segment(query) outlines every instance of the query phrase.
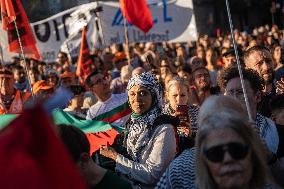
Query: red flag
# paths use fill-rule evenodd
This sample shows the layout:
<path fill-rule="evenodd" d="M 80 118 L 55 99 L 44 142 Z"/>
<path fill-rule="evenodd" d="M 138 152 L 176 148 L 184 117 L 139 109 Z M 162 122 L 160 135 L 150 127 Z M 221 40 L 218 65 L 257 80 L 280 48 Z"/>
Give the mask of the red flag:
<path fill-rule="evenodd" d="M 7 28 L 8 24 L 16 20 L 16 15 L 11 0 L 1 0 L 1 7 L 2 23 L 2 27 L 5 31 Z"/>
<path fill-rule="evenodd" d="M 38 50 L 36 46 L 36 42 L 30 25 L 26 14 L 24 8 L 23 8 L 20 0 L 1 0 L 1 6 L 2 24 L 2 28 L 8 32 L 8 39 L 9 45 L 8 49 L 10 52 L 21 53 L 20 44 L 19 44 L 17 32 L 14 21 L 16 21 L 17 26 L 19 33 L 24 52 L 27 57 L 33 58 L 39 60 L 41 60 L 41 58 Z"/>
<path fill-rule="evenodd" d="M 82 34 L 82 38 L 80 50 L 76 72 L 76 74 L 78 77 L 82 77 L 85 79 L 92 71 L 90 66 L 92 62 L 91 58 L 90 57 L 90 50 L 87 41 L 86 35 L 87 31 L 87 29 L 86 25 L 83 29 Z"/>
<path fill-rule="evenodd" d="M 151 29 L 153 25 L 153 21 L 150 10 L 149 9 L 146 0 L 120 0 L 120 6 L 122 13 L 128 22 L 136 26 L 146 33 Z"/>
<path fill-rule="evenodd" d="M 104 132 L 92 133 L 86 133 L 86 135 L 90 143 L 90 153 L 96 152 L 100 147 L 102 145 L 108 146 L 113 144 L 116 137 L 119 133 L 114 129 L 110 129 L 110 130 Z"/>
<path fill-rule="evenodd" d="M 10 189 L 14 189 L 18 188 L 25 189 L 60 189 L 64 188 L 73 189 L 82 189 L 86 186 L 63 144 L 55 134 L 55 132 L 51 125 L 47 116 L 43 110 L 39 107 L 29 110 L 27 110 L 9 125 L 0 132 L 0 178 L 1 188 Z"/>

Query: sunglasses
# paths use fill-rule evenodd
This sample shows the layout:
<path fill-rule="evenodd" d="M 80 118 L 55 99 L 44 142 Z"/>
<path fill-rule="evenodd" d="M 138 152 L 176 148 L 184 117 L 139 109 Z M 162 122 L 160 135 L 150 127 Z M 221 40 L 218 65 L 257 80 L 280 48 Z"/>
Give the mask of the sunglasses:
<path fill-rule="evenodd" d="M 207 159 L 212 162 L 217 163 L 219 163 L 223 161 L 224 159 L 225 152 L 228 152 L 232 158 L 236 160 L 240 160 L 244 159 L 247 155 L 249 151 L 249 147 L 248 145 L 236 142 L 231 142 L 231 143 L 215 146 L 212 147 L 204 151 L 204 153 Z"/>

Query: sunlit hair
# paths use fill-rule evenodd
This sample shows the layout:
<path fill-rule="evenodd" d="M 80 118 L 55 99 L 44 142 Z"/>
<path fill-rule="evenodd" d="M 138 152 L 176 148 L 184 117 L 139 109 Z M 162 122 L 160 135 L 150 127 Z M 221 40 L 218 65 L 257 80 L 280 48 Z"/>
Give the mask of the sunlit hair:
<path fill-rule="evenodd" d="M 271 50 L 267 48 L 267 47 L 259 45 L 255 45 L 255 46 L 249 48 L 245 51 L 243 57 L 244 55 L 244 62 L 247 63 L 249 57 L 252 53 L 257 52 L 262 52 L 266 51 L 270 53 L 272 53 L 269 51 Z"/>
<path fill-rule="evenodd" d="M 188 81 L 181 78 L 177 76 L 174 77 L 169 81 L 167 85 L 167 90 L 166 88 L 167 92 L 168 92 L 171 87 L 175 85 L 179 85 L 186 86 L 189 90 L 189 85 Z"/>
<path fill-rule="evenodd" d="M 188 81 L 181 78 L 177 76 L 174 77 L 167 83 L 165 91 L 166 93 L 166 98 L 168 97 L 169 93 L 171 87 L 178 85 L 186 87 L 188 94 L 189 96 L 189 85 Z"/>
<path fill-rule="evenodd" d="M 199 128 L 196 139 L 196 164 L 197 182 L 198 188 L 207 189 L 217 188 L 215 181 L 213 179 L 206 163 L 202 148 L 207 137 L 210 132 L 219 128 L 229 128 L 235 131 L 245 142 L 250 147 L 251 153 L 251 164 L 253 164 L 252 177 L 250 180 L 250 188 L 262 188 L 267 181 L 268 176 L 266 164 L 264 158 L 264 149 L 259 136 L 257 135 L 252 126 L 245 111 L 239 103 L 239 102 L 234 99 L 230 97 L 222 96 L 214 96 L 208 98 L 201 107 L 200 112 L 198 123 L 199 124 Z"/>

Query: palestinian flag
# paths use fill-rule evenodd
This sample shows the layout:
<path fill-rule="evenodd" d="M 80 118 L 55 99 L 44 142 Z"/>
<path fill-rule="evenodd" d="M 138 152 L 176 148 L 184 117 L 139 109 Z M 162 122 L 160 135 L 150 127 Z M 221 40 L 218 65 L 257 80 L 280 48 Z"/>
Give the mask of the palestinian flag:
<path fill-rule="evenodd" d="M 94 152 L 99 149 L 99 146 L 96 144 L 100 143 L 100 145 L 112 145 L 116 137 L 119 133 L 116 128 L 114 128 L 103 132 L 95 133 L 88 133 L 86 134 L 88 139 L 90 143 L 90 146 L 91 152 Z M 108 112 L 106 112 L 94 118 L 94 120 L 100 121 L 111 124 L 128 115 L 130 115 L 131 111 L 131 109 L 129 107 L 128 102 L 125 103 L 115 108 Z"/>
<path fill-rule="evenodd" d="M 102 121 L 96 120 L 81 120 L 76 118 L 70 114 L 61 110 L 57 109 L 53 110 L 52 115 L 55 125 L 65 124 L 66 125 L 72 125 L 80 129 L 85 133 L 89 140 L 90 144 L 90 152 L 91 154 L 99 149 L 99 145 L 112 145 L 117 135 L 123 131 L 123 128 L 109 124 L 130 113 L 129 110 L 125 110 L 125 105 L 115 108 L 113 111 L 105 113 L 101 118 Z M 0 116 L 0 129 L 4 128 L 7 125 L 19 115 L 13 114 L 5 114 Z M 106 120 L 113 121 L 108 123 Z M 111 116 L 107 117 L 104 116 Z"/>

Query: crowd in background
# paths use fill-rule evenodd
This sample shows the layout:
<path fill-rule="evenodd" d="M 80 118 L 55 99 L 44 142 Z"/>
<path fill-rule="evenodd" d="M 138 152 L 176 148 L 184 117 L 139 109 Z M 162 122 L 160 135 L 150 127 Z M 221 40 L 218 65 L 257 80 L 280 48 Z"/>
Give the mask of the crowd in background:
<path fill-rule="evenodd" d="M 131 187 L 154 188 L 222 188 L 272 188 L 283 187 L 284 169 L 284 57 L 284 32 L 275 25 L 271 27 L 267 25 L 254 29 L 251 34 L 235 30 L 233 34 L 238 46 L 237 50 L 242 70 L 247 96 L 247 101 L 243 93 L 240 76 L 237 67 L 237 60 L 230 35 L 223 35 L 217 38 L 206 36 L 199 36 L 198 40 L 186 43 L 152 42 L 131 44 L 126 48 L 126 44 L 114 44 L 107 48 L 95 50 L 90 57 L 92 61 L 90 68 L 93 73 L 85 77 L 79 77 L 75 74 L 77 63 L 64 52 L 58 52 L 56 62 L 46 63 L 30 59 L 26 62 L 16 57 L 12 62 L 0 67 L 0 114 L 21 113 L 32 98 L 32 94 L 44 100 L 52 95 L 60 87 L 67 87 L 74 95 L 64 110 L 79 119 L 96 120 L 127 103 L 133 113 L 125 114 L 118 119 L 108 122 L 124 127 L 128 132 L 124 141 L 125 150 L 121 151 L 108 147 L 102 147 L 99 154 L 113 160 L 116 164 L 113 170 L 124 176 L 120 177 L 99 166 L 100 162 L 93 163 L 91 159 L 73 158 L 76 162 L 80 161 L 90 167 L 84 172 L 89 185 L 104 188 L 111 187 L 111 184 L 118 183 L 124 188 Z M 90 157 L 87 139 L 78 129 L 74 129 L 78 136 L 74 136 L 78 144 L 83 143 L 82 151 L 75 150 L 78 156 L 85 153 Z M 73 127 L 60 127 L 63 140 L 73 135 L 67 130 Z M 72 153 L 74 144 L 68 140 L 66 144 Z M 87 174 L 98 175 L 94 182 Z M 246 103 L 248 101 L 250 115 L 247 114 Z M 128 181 L 120 180 L 125 177 Z M 128 185 L 129 180 L 133 186 Z"/>

